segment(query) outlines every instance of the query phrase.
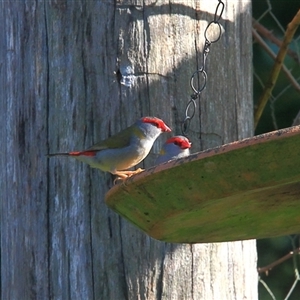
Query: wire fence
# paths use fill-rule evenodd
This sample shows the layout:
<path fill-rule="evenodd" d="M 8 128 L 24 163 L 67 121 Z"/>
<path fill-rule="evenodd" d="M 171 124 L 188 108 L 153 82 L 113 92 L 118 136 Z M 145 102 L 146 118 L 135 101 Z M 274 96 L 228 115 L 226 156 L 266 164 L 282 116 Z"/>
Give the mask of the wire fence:
<path fill-rule="evenodd" d="M 298 27 L 300 20 L 299 2 L 295 1 L 266 1 L 253 1 L 253 40 L 254 58 L 253 62 L 254 74 L 255 119 L 257 132 L 264 131 L 268 131 L 292 125 L 300 109 L 300 87 L 299 83 L 300 79 L 300 70 L 299 66 L 300 58 L 300 36 Z M 289 14 L 290 20 L 286 19 L 286 12 L 283 16 L 282 12 L 286 11 L 286 5 L 290 9 Z M 294 2 L 295 7 L 291 6 Z"/>
<path fill-rule="evenodd" d="M 299 248 L 299 235 L 292 236 L 288 236 L 284 238 L 289 243 L 292 250 L 283 256 L 273 261 L 265 266 L 258 267 L 260 295 L 260 299 L 299 299 L 300 295 L 300 291 L 299 260 L 300 246 Z M 273 271 L 276 274 L 273 278 Z M 283 241 L 282 246 L 285 245 L 284 240 Z M 276 268 L 278 268 L 277 273 Z"/>
<path fill-rule="evenodd" d="M 294 125 L 300 125 L 300 31 L 298 27 L 300 23 L 300 9 L 299 1 L 267 0 L 253 0 L 253 53 L 254 97 L 256 134 L 270 131 Z M 293 300 L 300 299 L 300 280 L 299 269 L 300 239 L 299 235 L 295 235 L 273 239 L 259 240 L 258 247 L 259 299 Z"/>

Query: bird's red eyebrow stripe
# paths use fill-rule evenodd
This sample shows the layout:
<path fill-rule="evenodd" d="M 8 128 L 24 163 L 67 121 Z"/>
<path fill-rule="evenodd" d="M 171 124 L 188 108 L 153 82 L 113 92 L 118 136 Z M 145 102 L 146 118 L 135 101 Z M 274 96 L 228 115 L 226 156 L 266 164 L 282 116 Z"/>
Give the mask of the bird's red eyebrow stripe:
<path fill-rule="evenodd" d="M 82 155 L 89 156 L 94 156 L 96 155 L 96 151 L 77 151 L 73 152 L 70 152 L 69 155 L 72 156 L 78 156 Z"/>

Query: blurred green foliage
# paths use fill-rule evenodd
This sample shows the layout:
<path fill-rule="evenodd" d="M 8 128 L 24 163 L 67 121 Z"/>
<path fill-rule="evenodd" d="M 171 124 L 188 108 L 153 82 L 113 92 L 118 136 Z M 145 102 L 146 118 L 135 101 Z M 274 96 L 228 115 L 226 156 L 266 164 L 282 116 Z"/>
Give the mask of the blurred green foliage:
<path fill-rule="evenodd" d="M 272 94 L 273 98 L 268 102 L 254 134 L 259 134 L 291 126 L 294 119 L 300 110 L 300 94 L 293 87 L 289 87 L 290 83 L 285 74 L 281 73 Z M 285 30 L 300 8 L 300 0 L 252 0 L 253 18 L 270 31 L 281 41 Z M 295 247 L 299 247 L 299 236 L 283 237 L 270 239 L 258 240 L 257 244 L 258 254 L 258 267 L 264 267 L 276 261 L 290 252 Z M 268 274 L 261 274 L 261 278 L 265 281 L 276 298 L 280 300 L 285 298 L 292 286 L 295 280 L 295 273 L 293 259 L 291 258 L 271 269 Z M 254 105 L 257 105 L 258 100 L 263 90 L 260 82 L 266 83 L 272 69 L 274 62 L 272 58 L 267 54 L 260 44 L 254 41 L 253 48 L 253 65 L 254 71 L 257 76 L 254 76 Z M 300 64 L 294 58 L 287 56 L 285 60 L 285 64 L 300 85 Z M 298 54 L 298 59 L 300 59 L 300 30 L 298 29 L 290 48 Z M 299 281 L 288 299 L 291 300 L 296 300 L 300 299 L 300 281 Z M 259 298 L 262 300 L 272 299 L 262 284 L 259 284 Z M 266 37 L 262 37 L 268 45 L 277 55 L 279 47 L 271 42 Z M 300 265 L 299 254 L 296 258 L 296 260 L 300 272 Z"/>

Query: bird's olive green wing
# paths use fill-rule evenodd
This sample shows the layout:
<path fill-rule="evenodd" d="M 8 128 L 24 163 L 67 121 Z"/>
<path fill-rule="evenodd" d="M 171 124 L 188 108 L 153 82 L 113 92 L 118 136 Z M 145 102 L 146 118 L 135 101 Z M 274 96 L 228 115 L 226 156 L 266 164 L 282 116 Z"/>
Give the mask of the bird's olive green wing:
<path fill-rule="evenodd" d="M 143 134 L 139 128 L 134 124 L 135 125 L 133 125 L 106 139 L 97 143 L 88 149 L 86 150 L 90 151 L 88 150 L 96 151 L 111 148 L 120 148 L 128 146 L 130 143 L 130 139 L 132 135 L 136 135 L 140 137 L 144 135 Z"/>

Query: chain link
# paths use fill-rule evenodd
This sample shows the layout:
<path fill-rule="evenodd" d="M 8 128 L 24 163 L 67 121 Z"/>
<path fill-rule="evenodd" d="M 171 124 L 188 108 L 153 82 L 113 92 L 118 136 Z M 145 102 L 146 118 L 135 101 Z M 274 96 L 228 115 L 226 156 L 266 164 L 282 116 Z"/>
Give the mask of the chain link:
<path fill-rule="evenodd" d="M 200 102 L 201 93 L 205 88 L 207 83 L 206 62 L 207 55 L 209 54 L 211 44 L 217 42 L 220 38 L 222 34 L 222 27 L 219 21 L 221 18 L 225 7 L 224 3 L 220 0 L 218 0 L 219 2 L 216 8 L 214 16 L 214 20 L 209 23 L 206 28 L 204 32 L 205 44 L 204 44 L 202 60 L 202 66 L 192 74 L 190 81 L 190 85 L 194 93 L 190 97 L 190 99 L 186 107 L 185 114 L 185 118 L 182 123 L 181 130 L 182 130 L 182 134 L 186 136 L 190 126 L 190 123 L 193 118 L 195 114 L 197 105 L 196 101 L 198 98 Z M 210 39 L 208 35 L 209 29 L 213 24 L 218 25 L 219 30 L 219 34 L 214 38 Z M 198 85 L 197 88 L 194 83 L 194 80 L 197 75 Z"/>

